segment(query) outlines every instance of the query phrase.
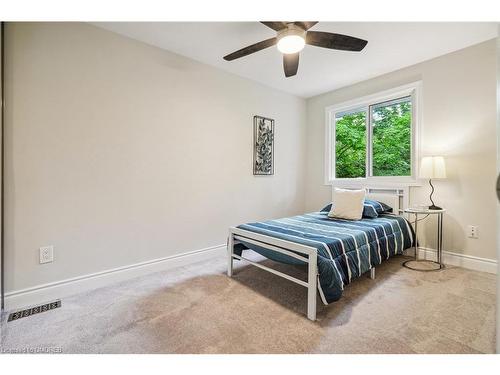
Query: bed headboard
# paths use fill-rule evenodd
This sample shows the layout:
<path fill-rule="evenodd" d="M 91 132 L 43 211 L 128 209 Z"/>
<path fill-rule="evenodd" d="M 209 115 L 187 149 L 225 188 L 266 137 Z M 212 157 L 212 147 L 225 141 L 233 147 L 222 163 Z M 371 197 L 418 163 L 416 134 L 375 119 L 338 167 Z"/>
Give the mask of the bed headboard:
<path fill-rule="evenodd" d="M 408 207 L 408 187 L 401 188 L 374 187 L 366 187 L 366 197 L 369 199 L 376 200 L 384 203 L 393 208 L 393 212 L 396 214 L 403 214 L 403 210 Z M 352 189 L 360 189 L 358 187 L 354 188 Z M 333 193 L 333 185 L 332 187 L 332 195 Z"/>

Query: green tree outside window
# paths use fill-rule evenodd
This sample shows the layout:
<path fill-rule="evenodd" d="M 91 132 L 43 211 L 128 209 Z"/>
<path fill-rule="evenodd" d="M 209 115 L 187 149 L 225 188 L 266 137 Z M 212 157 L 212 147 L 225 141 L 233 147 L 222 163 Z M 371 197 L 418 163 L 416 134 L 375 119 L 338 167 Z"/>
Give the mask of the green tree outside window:
<path fill-rule="evenodd" d="M 336 164 L 335 163 L 336 178 L 357 178 L 366 176 L 366 112 L 363 111 L 344 115 L 336 120 L 336 146 L 335 150 Z"/>
<path fill-rule="evenodd" d="M 370 123 L 372 127 L 372 176 L 411 176 L 411 133 L 412 109 L 411 98 L 407 97 L 394 101 L 370 106 L 371 116 Z M 356 178 L 365 177 L 369 174 L 367 170 L 366 140 L 367 141 L 366 121 L 367 111 L 363 109 L 358 111 L 337 115 L 335 121 L 335 172 L 336 178 Z"/>

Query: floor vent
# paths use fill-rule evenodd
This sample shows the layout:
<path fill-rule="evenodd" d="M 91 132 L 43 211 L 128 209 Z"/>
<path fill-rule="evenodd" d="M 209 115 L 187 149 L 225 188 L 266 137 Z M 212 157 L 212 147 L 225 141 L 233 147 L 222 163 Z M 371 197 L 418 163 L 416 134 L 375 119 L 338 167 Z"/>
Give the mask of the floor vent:
<path fill-rule="evenodd" d="M 9 322 L 36 314 L 48 311 L 57 308 L 61 307 L 61 302 L 62 301 L 59 300 L 52 302 L 27 309 L 18 311 L 10 314 L 8 318 L 8 322 Z"/>

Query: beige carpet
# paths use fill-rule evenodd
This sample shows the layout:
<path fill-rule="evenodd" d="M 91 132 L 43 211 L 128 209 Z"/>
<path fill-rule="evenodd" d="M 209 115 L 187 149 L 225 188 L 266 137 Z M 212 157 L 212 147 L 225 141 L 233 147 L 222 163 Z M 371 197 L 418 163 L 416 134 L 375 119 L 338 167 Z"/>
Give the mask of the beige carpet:
<path fill-rule="evenodd" d="M 376 281 L 363 277 L 348 286 L 341 300 L 329 306 L 318 303 L 318 323 L 306 320 L 306 289 L 252 266 L 238 264 L 234 278 L 224 276 L 225 262 L 223 258 L 151 275 L 64 299 L 62 308 L 9 323 L 3 318 L 1 328 L 2 352 L 32 348 L 54 348 L 65 353 L 479 353 L 493 353 L 495 344 L 495 275 L 451 267 L 441 272 L 417 272 L 401 267 L 404 257 L 397 257 L 377 268 Z M 294 274 L 304 274 L 300 268 L 292 268 Z"/>

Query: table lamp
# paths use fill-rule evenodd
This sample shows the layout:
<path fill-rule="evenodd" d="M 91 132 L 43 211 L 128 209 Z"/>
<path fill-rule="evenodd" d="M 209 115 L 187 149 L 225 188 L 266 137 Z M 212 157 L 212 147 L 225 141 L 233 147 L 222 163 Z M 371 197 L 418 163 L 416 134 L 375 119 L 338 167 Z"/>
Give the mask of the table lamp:
<path fill-rule="evenodd" d="M 419 176 L 422 178 L 429 178 L 429 183 L 431 187 L 430 200 L 432 205 L 428 207 L 431 210 L 438 210 L 443 209 L 435 205 L 432 196 L 434 192 L 434 187 L 432 183 L 432 179 L 441 179 L 446 178 L 446 168 L 444 158 L 441 156 L 428 156 L 422 158 L 420 167 L 420 171 Z"/>

